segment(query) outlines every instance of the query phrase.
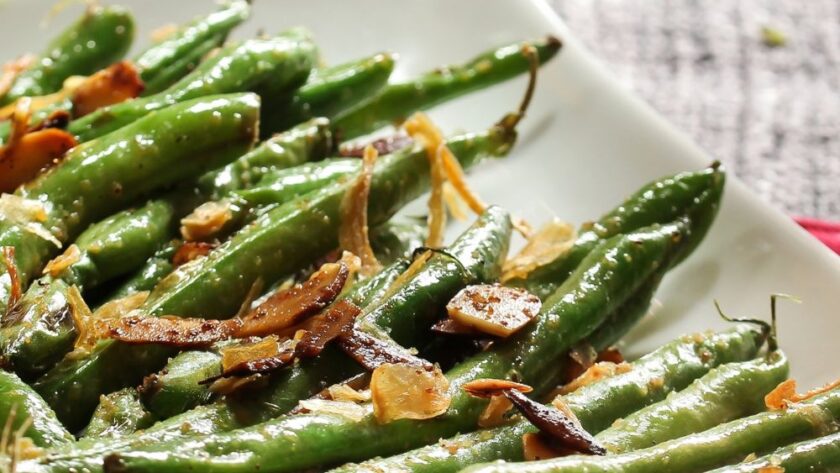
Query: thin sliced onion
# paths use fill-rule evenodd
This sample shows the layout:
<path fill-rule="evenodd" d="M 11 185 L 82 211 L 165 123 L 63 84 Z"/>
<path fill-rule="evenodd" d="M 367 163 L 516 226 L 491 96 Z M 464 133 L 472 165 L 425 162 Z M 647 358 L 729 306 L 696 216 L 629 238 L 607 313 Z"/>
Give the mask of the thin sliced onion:
<path fill-rule="evenodd" d="M 79 261 L 81 257 L 81 252 L 78 246 L 72 243 L 65 251 L 64 253 L 49 261 L 45 266 L 43 270 L 43 274 L 48 274 L 54 277 L 56 277 L 63 272 L 63 271 Z"/>
<path fill-rule="evenodd" d="M 576 238 L 576 232 L 573 226 L 558 219 L 554 219 L 545 224 L 532 236 L 518 254 L 504 263 L 500 280 L 503 283 L 515 278 L 524 278 L 533 270 L 552 261 L 570 249 Z"/>
<path fill-rule="evenodd" d="M 364 150 L 362 166 L 359 174 L 344 196 L 341 205 L 341 225 L 339 231 L 339 245 L 341 249 L 348 251 L 358 256 L 361 261 L 360 273 L 364 276 L 370 276 L 376 273 L 381 267 L 370 245 L 368 222 L 368 204 L 374 167 L 378 154 L 375 148 L 369 145 Z"/>
<path fill-rule="evenodd" d="M 205 242 L 193 241 L 185 241 L 176 251 L 172 258 L 172 262 L 175 267 L 180 266 L 196 259 L 207 255 L 218 246 L 217 244 Z"/>
<path fill-rule="evenodd" d="M 183 238 L 187 241 L 196 241 L 208 239 L 224 228 L 225 224 L 233 218 L 233 213 L 231 209 L 232 203 L 226 200 L 205 202 L 196 208 L 187 216 L 182 218 L 180 231 Z"/>
<path fill-rule="evenodd" d="M 575 391 L 594 382 L 620 374 L 625 373 L 632 370 L 632 365 L 623 362 L 618 364 L 607 362 L 600 362 L 591 366 L 581 375 L 569 383 L 560 388 L 560 393 L 564 395 Z"/>
<path fill-rule="evenodd" d="M 77 335 L 74 345 L 75 350 L 78 352 L 88 351 L 94 347 L 98 340 L 102 338 L 104 329 L 99 320 L 94 317 L 91 311 L 85 302 L 76 286 L 71 286 L 67 293 L 67 299 L 70 306 L 72 318 L 76 327 Z"/>
<path fill-rule="evenodd" d="M 280 352 L 279 338 L 273 335 L 264 338 L 254 343 L 245 343 L 228 347 L 221 350 L 223 371 L 228 371 L 240 365 L 249 361 L 277 356 Z"/>
<path fill-rule="evenodd" d="M 482 428 L 490 428 L 500 426 L 510 422 L 510 418 L 506 415 L 513 407 L 512 403 L 502 395 L 495 395 L 491 397 L 489 402 L 479 417 L 478 426 Z"/>
<path fill-rule="evenodd" d="M 329 400 L 321 399 L 307 399 L 299 401 L 299 406 L 305 410 L 314 413 L 320 413 L 341 416 L 355 422 L 361 421 L 369 412 L 369 408 L 367 408 L 354 402 L 348 401 Z"/>
<path fill-rule="evenodd" d="M 430 163 L 430 196 L 428 202 L 429 213 L 427 223 L 429 230 L 426 245 L 430 247 L 442 247 L 446 221 L 446 213 L 443 190 L 443 186 L 446 181 L 446 172 L 443 165 L 442 156 L 438 149 L 443 139 L 440 133 L 425 114 L 417 112 L 404 123 L 405 130 L 412 138 L 423 145 Z"/>
<path fill-rule="evenodd" d="M 52 243 L 57 247 L 61 249 L 62 244 L 43 224 L 47 218 L 46 210 L 40 201 L 28 199 L 12 194 L 2 194 L 0 197 L 0 219 L 21 227 L 26 231 Z"/>
<path fill-rule="evenodd" d="M 445 413 L 451 402 L 451 397 L 448 392 L 449 382 L 437 366 L 430 372 L 425 367 L 402 364 L 384 364 L 373 371 L 371 382 L 371 396 L 373 404 L 374 414 L 378 422 L 385 423 L 400 419 L 428 419 L 436 417 Z"/>
<path fill-rule="evenodd" d="M 371 395 L 369 390 L 365 390 L 359 391 L 345 384 L 331 385 L 327 390 L 331 399 L 337 401 L 367 402 L 371 400 Z"/>

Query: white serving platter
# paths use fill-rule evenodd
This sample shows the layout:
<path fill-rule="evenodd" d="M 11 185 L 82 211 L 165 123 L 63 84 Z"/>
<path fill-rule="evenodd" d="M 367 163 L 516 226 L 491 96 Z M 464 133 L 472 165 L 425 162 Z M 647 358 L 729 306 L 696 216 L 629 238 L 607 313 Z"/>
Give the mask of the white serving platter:
<path fill-rule="evenodd" d="M 462 61 L 489 47 L 551 33 L 563 38 L 565 50 L 540 73 L 535 101 L 523 126 L 519 144 L 506 160 L 484 164 L 472 173 L 471 183 L 487 201 L 500 204 L 537 224 L 555 215 L 576 223 L 597 217 L 644 183 L 661 175 L 707 166 L 713 159 L 621 85 L 578 41 L 547 4 L 539 0 L 402 0 L 257 0 L 251 20 L 235 32 L 235 37 L 254 36 L 258 31 L 277 32 L 294 25 L 307 25 L 314 33 L 327 63 L 337 63 L 383 49 L 400 53 L 396 79 L 443 64 Z M 792 374 L 807 388 L 840 376 L 835 360 L 840 359 L 840 259 L 804 232 L 786 216 L 767 206 L 730 174 L 723 208 L 713 229 L 699 250 L 668 277 L 657 294 L 662 307 L 625 337 L 626 353 L 637 356 L 680 334 L 726 326 L 717 316 L 712 301 L 717 298 L 729 314 L 769 317 L 769 294 L 780 291 L 798 296 L 803 304 L 780 303 L 780 342 L 792 360 Z M 41 26 L 53 0 L 7 0 L 0 2 L 0 61 L 28 51 L 39 51 L 55 31 L 80 12 L 77 4 Z M 525 83 L 521 78 L 432 110 L 432 118 L 448 132 L 484 128 L 517 104 Z M 181 22 L 215 7 L 208 0 L 119 0 L 134 11 L 138 24 L 138 43 L 146 43 L 150 31 L 164 24 Z"/>

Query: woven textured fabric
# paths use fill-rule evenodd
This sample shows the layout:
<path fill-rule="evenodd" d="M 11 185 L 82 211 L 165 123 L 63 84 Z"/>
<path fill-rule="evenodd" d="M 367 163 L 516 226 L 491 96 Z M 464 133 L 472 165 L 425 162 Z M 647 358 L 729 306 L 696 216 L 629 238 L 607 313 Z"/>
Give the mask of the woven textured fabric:
<path fill-rule="evenodd" d="M 553 7 L 581 40 L 603 60 L 620 80 L 632 86 L 646 101 L 726 165 L 764 199 L 789 214 L 840 220 L 840 2 L 836 0 L 747 0 L 737 1 L 697 0 L 552 0 Z M 767 46 L 761 28 L 769 27 L 787 37 L 782 47 Z"/>

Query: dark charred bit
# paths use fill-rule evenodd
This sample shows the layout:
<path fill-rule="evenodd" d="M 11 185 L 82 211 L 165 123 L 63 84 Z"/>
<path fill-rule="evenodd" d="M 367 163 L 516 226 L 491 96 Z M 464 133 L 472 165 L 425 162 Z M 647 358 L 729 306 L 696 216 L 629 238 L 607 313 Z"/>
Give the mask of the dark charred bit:
<path fill-rule="evenodd" d="M 66 129 L 71 118 L 70 113 L 66 110 L 60 109 L 52 112 L 42 121 L 29 128 L 29 133 L 49 128 Z"/>
<path fill-rule="evenodd" d="M 402 149 L 413 145 L 414 141 L 408 136 L 401 133 L 397 133 L 365 143 L 361 143 L 352 145 L 342 145 L 339 150 L 339 155 L 343 157 L 354 157 L 359 158 L 363 157 L 364 150 L 368 145 L 373 146 L 380 156 L 393 153 Z"/>
<path fill-rule="evenodd" d="M 361 309 L 348 301 L 340 301 L 323 312 L 306 320 L 302 323 L 278 334 L 282 338 L 286 338 L 286 343 L 282 344 L 276 354 L 247 360 L 231 366 L 225 366 L 221 374 L 204 380 L 200 383 L 207 384 L 229 378 L 242 378 L 272 372 L 289 366 L 297 359 L 314 357 L 319 355 L 328 343 L 342 335 L 350 333 L 357 316 L 361 313 Z M 228 384 L 237 382 L 235 380 L 228 380 Z M 294 336 L 294 342 L 288 339 Z"/>
<path fill-rule="evenodd" d="M 428 371 L 434 368 L 433 364 L 408 352 L 397 344 L 384 341 L 355 329 L 349 335 L 340 337 L 338 341 L 338 346 L 365 369 L 371 371 L 386 363 L 393 364 L 408 364 L 421 366 Z"/>
<path fill-rule="evenodd" d="M 308 358 L 319 355 L 327 343 L 350 334 L 353 330 L 356 317 L 361 313 L 361 309 L 347 300 L 342 300 L 318 315 L 308 319 L 294 330 L 298 340 L 295 350 L 297 357 Z"/>
<path fill-rule="evenodd" d="M 264 336 L 272 333 L 276 334 L 288 329 L 306 318 L 316 314 L 334 301 L 343 288 L 350 274 L 349 269 L 343 262 L 326 264 L 309 279 L 303 283 L 277 292 L 273 294 L 261 304 L 242 317 L 242 326 L 234 335 L 238 338 L 253 336 Z"/>
<path fill-rule="evenodd" d="M 242 323 L 239 319 L 221 320 L 173 317 L 149 317 L 129 316 L 114 321 L 108 326 L 107 337 L 131 344 L 156 344 L 186 348 L 201 348 L 231 337 Z"/>
<path fill-rule="evenodd" d="M 559 450 L 573 450 L 580 453 L 596 455 L 605 455 L 607 450 L 596 442 L 592 435 L 580 427 L 558 409 L 541 404 L 529 398 L 519 390 L 507 389 L 502 392 L 522 414 L 525 418 L 541 431 L 546 438 L 550 438 L 552 445 Z"/>
<path fill-rule="evenodd" d="M 439 321 L 432 326 L 431 330 L 436 333 L 444 335 L 454 335 L 475 338 L 483 338 L 487 337 L 487 334 L 467 325 L 450 318 L 446 318 Z"/>

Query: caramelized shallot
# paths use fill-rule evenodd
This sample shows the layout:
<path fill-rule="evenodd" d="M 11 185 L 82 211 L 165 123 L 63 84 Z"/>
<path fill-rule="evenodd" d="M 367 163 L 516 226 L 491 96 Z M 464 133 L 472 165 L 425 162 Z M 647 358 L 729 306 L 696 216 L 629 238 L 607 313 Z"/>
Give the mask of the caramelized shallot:
<path fill-rule="evenodd" d="M 359 330 L 353 330 L 348 334 L 338 339 L 338 346 L 346 353 L 368 371 L 373 371 L 385 364 L 403 364 L 421 366 L 428 370 L 433 368 L 432 364 L 410 353 L 398 344 L 385 341 L 367 334 Z"/>
<path fill-rule="evenodd" d="M 449 382 L 437 366 L 430 372 L 422 366 L 403 364 L 391 364 L 387 363 L 380 366 L 373 371 L 371 382 L 371 392 L 374 414 L 378 422 L 385 423 L 400 419 L 429 419 L 444 414 L 452 401 L 448 392 Z"/>
<path fill-rule="evenodd" d="M 526 244 L 515 257 L 509 259 L 504 263 L 500 279 L 502 283 L 512 279 L 526 277 L 531 271 L 552 261 L 570 249 L 576 239 L 576 232 L 572 225 L 555 218 L 541 227 L 536 233 L 531 236 Z"/>
<path fill-rule="evenodd" d="M 205 202 L 197 207 L 187 216 L 181 219 L 180 232 L 185 241 L 196 241 L 207 240 L 224 228 L 225 224 L 233 218 L 233 213 L 230 202 L 226 200 Z"/>
<path fill-rule="evenodd" d="M 374 165 L 378 155 L 377 151 L 370 145 L 364 149 L 363 161 L 360 173 L 356 180 L 343 197 L 341 205 L 341 225 L 339 229 L 339 247 L 356 255 L 361 259 L 361 266 L 360 273 L 365 276 L 371 276 L 381 268 L 371 247 L 369 238 L 368 217 L 368 205 Z"/>
<path fill-rule="evenodd" d="M 172 258 L 172 262 L 175 267 L 183 265 L 200 257 L 208 255 L 218 245 L 211 243 L 190 241 L 186 241 L 178 248 Z"/>
<path fill-rule="evenodd" d="M 119 103 L 139 96 L 145 88 L 137 67 L 129 61 L 121 61 L 95 73 L 83 81 L 72 93 L 73 111 L 76 118 L 86 115 L 100 108 Z"/>

